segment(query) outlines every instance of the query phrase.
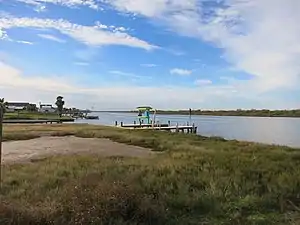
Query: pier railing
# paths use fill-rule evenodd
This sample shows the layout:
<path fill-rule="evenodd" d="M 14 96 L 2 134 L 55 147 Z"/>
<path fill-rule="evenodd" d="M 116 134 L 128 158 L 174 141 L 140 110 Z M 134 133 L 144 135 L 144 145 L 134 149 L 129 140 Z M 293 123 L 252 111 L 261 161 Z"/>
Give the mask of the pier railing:
<path fill-rule="evenodd" d="M 178 132 L 187 133 L 197 133 L 197 126 L 195 126 L 195 124 L 190 125 L 188 121 L 185 125 L 179 125 L 178 123 L 175 125 L 171 125 L 170 121 L 169 120 L 167 124 L 156 123 L 154 124 L 146 124 L 138 123 L 134 122 L 133 124 L 125 124 L 122 122 L 115 121 L 115 126 L 118 127 L 128 129 L 147 129 L 158 130 L 174 132 L 180 133 Z"/>

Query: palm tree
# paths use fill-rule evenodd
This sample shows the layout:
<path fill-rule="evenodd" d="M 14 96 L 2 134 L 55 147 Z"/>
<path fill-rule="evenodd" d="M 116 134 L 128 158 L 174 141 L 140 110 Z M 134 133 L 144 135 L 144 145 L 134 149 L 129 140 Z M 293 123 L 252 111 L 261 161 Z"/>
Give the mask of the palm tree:
<path fill-rule="evenodd" d="M 58 96 L 56 99 L 56 103 L 55 103 L 57 107 L 57 110 L 60 118 L 62 116 L 63 108 L 63 107 L 65 103 L 63 100 L 63 97 L 62 96 Z"/>

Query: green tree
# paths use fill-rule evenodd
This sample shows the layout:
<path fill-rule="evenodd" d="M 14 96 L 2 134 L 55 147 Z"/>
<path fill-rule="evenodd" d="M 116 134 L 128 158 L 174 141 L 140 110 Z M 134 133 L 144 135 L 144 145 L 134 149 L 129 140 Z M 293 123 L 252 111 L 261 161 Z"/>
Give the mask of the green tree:
<path fill-rule="evenodd" d="M 26 108 L 26 110 L 32 112 L 37 111 L 37 108 L 35 104 L 29 104 Z"/>
<path fill-rule="evenodd" d="M 63 107 L 65 103 L 63 100 L 63 97 L 62 96 L 58 96 L 56 99 L 56 103 L 54 104 L 56 104 L 58 113 L 60 117 L 62 116 L 63 108 Z"/>

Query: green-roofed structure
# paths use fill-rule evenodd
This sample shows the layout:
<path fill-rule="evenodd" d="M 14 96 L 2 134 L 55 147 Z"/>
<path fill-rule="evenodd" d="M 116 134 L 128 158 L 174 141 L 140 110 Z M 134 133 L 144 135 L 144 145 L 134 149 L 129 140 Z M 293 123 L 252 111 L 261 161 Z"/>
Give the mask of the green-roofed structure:
<path fill-rule="evenodd" d="M 151 123 L 150 116 L 150 112 L 153 111 L 153 108 L 149 106 L 140 106 L 136 108 L 138 111 L 138 117 L 141 124 L 141 122 L 144 118 L 145 119 L 147 120 L 147 124 L 150 124 Z"/>

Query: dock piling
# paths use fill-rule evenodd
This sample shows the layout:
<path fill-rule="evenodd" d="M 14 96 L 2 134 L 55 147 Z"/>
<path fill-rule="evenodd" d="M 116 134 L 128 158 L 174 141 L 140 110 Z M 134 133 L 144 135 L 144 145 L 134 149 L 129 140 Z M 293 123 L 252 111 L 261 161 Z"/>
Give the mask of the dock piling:
<path fill-rule="evenodd" d="M 197 132 L 197 126 L 196 128 L 194 123 L 193 122 L 192 129 L 192 133 L 196 134 Z"/>
<path fill-rule="evenodd" d="M 118 121 L 115 121 L 115 126 L 118 126 Z"/>
<path fill-rule="evenodd" d="M 121 127 L 123 127 L 123 122 L 121 122 Z"/>

